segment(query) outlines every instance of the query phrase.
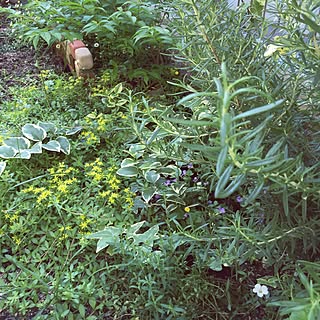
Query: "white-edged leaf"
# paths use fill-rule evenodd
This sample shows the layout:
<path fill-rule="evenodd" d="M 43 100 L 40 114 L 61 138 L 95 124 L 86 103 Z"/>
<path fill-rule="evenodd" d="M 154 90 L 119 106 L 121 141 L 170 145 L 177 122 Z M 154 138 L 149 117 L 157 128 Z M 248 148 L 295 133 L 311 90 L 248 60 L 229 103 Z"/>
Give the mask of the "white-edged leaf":
<path fill-rule="evenodd" d="M 0 146 L 0 158 L 8 159 L 10 158 L 14 158 L 15 154 L 16 155 L 18 151 L 14 148 L 9 146 Z"/>
<path fill-rule="evenodd" d="M 29 139 L 35 141 L 41 141 L 45 139 L 47 135 L 45 130 L 41 127 L 37 125 L 33 124 L 27 124 L 22 127 L 22 129 L 23 135 Z"/>
<path fill-rule="evenodd" d="M 124 158 L 126 159 L 122 160 L 121 165 L 120 164 L 121 168 L 134 166 L 134 165 L 138 163 L 138 162 L 130 158 Z"/>
<path fill-rule="evenodd" d="M 48 132 L 55 133 L 56 133 L 57 129 L 57 128 L 53 123 L 43 122 L 39 122 L 38 125 L 42 128 L 48 133 Z"/>
<path fill-rule="evenodd" d="M 41 154 L 42 152 L 42 143 L 41 141 L 36 143 L 29 149 L 28 148 L 29 153 L 34 154 Z"/>
<path fill-rule="evenodd" d="M 50 151 L 54 151 L 59 152 L 61 151 L 61 147 L 59 142 L 55 140 L 52 140 L 45 144 L 42 144 L 42 148 L 47 150 Z"/>
<path fill-rule="evenodd" d="M 160 177 L 160 173 L 159 175 L 156 171 L 152 170 L 150 170 L 145 173 L 145 179 L 149 182 L 154 184 Z"/>
<path fill-rule="evenodd" d="M 145 188 L 142 192 L 142 198 L 146 201 L 144 202 L 148 203 L 156 192 L 156 188 L 152 187 L 148 187 L 150 188 Z"/>
<path fill-rule="evenodd" d="M 129 166 L 129 167 L 120 168 L 117 172 L 118 175 L 128 177 L 133 177 L 138 175 L 138 170 L 137 168 L 133 166 Z"/>
<path fill-rule="evenodd" d="M 70 144 L 69 140 L 65 137 L 64 136 L 60 136 L 56 138 L 56 139 L 60 145 L 61 149 L 62 152 L 68 155 L 69 153 L 70 155 Z"/>
<path fill-rule="evenodd" d="M 82 127 L 78 126 L 80 127 L 75 127 L 68 130 L 67 130 L 65 134 L 68 135 L 72 135 L 77 133 L 81 131 L 82 129 Z"/>
<path fill-rule="evenodd" d="M 30 146 L 30 141 L 27 139 L 23 137 L 13 137 L 6 139 L 3 141 L 5 145 L 12 147 L 17 150 L 21 150 L 28 149 Z"/>
<path fill-rule="evenodd" d="M 5 169 L 6 165 L 6 162 L 0 162 L 0 176 L 2 174 Z"/>
<path fill-rule="evenodd" d="M 29 150 L 22 150 L 16 154 L 15 158 L 25 159 L 29 159 L 31 158 L 31 154 Z"/>

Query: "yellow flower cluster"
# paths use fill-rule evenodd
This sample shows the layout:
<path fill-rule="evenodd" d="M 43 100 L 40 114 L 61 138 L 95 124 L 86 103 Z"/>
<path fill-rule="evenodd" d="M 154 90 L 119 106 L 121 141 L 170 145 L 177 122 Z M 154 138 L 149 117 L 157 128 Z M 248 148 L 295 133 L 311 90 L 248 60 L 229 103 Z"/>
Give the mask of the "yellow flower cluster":
<path fill-rule="evenodd" d="M 103 180 L 104 179 L 103 166 L 103 162 L 99 159 L 101 158 L 97 158 L 94 162 L 88 163 L 85 164 L 86 174 L 87 176 L 92 178 L 94 182 L 99 182 Z"/>
<path fill-rule="evenodd" d="M 82 131 L 81 136 L 84 140 L 85 139 L 86 144 L 90 146 L 95 145 L 99 143 L 100 143 L 100 138 L 97 136 L 91 131 Z"/>
<path fill-rule="evenodd" d="M 76 169 L 72 167 L 69 167 L 62 162 L 56 167 L 48 169 L 50 176 L 48 180 L 48 184 L 46 188 L 44 187 L 37 187 L 34 185 L 29 186 L 29 187 L 22 190 L 22 193 L 29 193 L 33 194 L 37 196 L 36 202 L 39 204 L 45 202 L 47 203 L 58 202 L 70 192 L 77 181 L 76 177 L 69 177 L 77 173 Z"/>

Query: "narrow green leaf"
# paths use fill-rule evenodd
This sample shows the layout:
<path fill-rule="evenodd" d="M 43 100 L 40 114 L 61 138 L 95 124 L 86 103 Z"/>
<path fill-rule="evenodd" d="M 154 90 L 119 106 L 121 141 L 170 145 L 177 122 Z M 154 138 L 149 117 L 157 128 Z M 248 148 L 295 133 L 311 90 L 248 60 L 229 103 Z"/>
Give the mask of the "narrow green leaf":
<path fill-rule="evenodd" d="M 261 159 L 253 161 L 250 162 L 245 164 L 245 167 L 248 168 L 254 168 L 264 166 L 273 163 L 279 159 L 279 155 L 277 155 L 265 159 Z"/>
<path fill-rule="evenodd" d="M 284 142 L 284 138 L 282 138 L 274 144 L 269 150 L 266 155 L 265 158 L 267 158 L 271 156 L 274 156 L 279 150 L 283 144 Z"/>
<path fill-rule="evenodd" d="M 225 170 L 218 181 L 218 182 L 215 189 L 215 197 L 218 198 L 220 194 L 226 185 L 229 181 L 229 179 L 233 169 L 233 165 L 229 165 Z"/>
<path fill-rule="evenodd" d="M 167 117 L 169 118 L 163 118 L 164 120 L 175 123 L 187 126 L 189 127 L 194 126 L 216 126 L 218 122 L 218 118 L 217 121 L 213 121 L 197 120 L 189 120 L 185 119 L 173 118 Z"/>
<path fill-rule="evenodd" d="M 83 304 L 80 304 L 78 308 L 80 316 L 84 319 L 85 318 L 86 310 Z"/>
<path fill-rule="evenodd" d="M 320 33 L 320 25 L 315 22 L 312 20 L 306 15 L 302 13 L 301 12 L 302 20 L 301 18 L 297 18 L 297 20 L 308 25 L 312 30 L 318 33 Z"/>
<path fill-rule="evenodd" d="M 218 94 L 215 92 L 198 92 L 190 94 L 178 101 L 177 105 L 179 105 L 183 104 L 188 101 L 195 98 L 200 97 L 206 97 L 215 96 Z"/>
<path fill-rule="evenodd" d="M 262 182 L 256 184 L 255 188 L 253 190 L 246 199 L 246 203 L 249 204 L 253 202 L 261 192 L 264 186 L 264 181 L 260 181 Z"/>
<path fill-rule="evenodd" d="M 273 117 L 274 116 L 270 115 L 260 124 L 257 127 L 252 130 L 239 140 L 239 143 L 242 144 L 246 142 L 247 141 L 251 140 L 253 138 L 260 132 L 265 128 L 268 123 Z"/>
<path fill-rule="evenodd" d="M 259 107 L 249 110 L 234 117 L 233 117 L 232 121 L 236 121 L 237 120 L 245 117 L 249 117 L 255 115 L 268 111 L 269 111 L 279 106 L 284 103 L 285 99 L 281 99 L 273 103 Z"/>
<path fill-rule="evenodd" d="M 229 137 L 231 124 L 232 118 L 230 114 L 229 113 L 225 113 L 222 118 L 221 120 L 220 127 L 220 134 L 221 146 L 223 147 L 226 143 L 227 138 Z"/>
<path fill-rule="evenodd" d="M 307 196 L 303 196 L 302 199 L 302 217 L 304 222 L 308 221 L 307 220 Z"/>
<path fill-rule="evenodd" d="M 286 217 L 289 217 L 289 208 L 288 195 L 288 191 L 287 186 L 284 186 L 283 191 L 283 206 Z"/>
<path fill-rule="evenodd" d="M 228 145 L 225 145 L 221 150 L 217 159 L 216 168 L 216 172 L 218 176 L 220 176 L 225 165 L 226 158 L 228 153 Z"/>
<path fill-rule="evenodd" d="M 221 190 L 217 195 L 216 198 L 226 198 L 230 196 L 232 194 L 239 189 L 240 186 L 244 183 L 246 175 L 244 174 L 239 174 L 228 186 L 225 190 Z"/>

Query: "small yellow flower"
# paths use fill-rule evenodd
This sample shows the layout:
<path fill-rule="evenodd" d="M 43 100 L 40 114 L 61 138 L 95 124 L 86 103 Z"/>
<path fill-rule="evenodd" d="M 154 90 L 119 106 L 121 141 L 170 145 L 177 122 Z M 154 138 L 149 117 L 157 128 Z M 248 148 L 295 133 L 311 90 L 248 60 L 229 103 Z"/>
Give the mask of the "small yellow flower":
<path fill-rule="evenodd" d="M 184 211 L 187 213 L 189 213 L 191 209 L 190 210 L 190 206 L 189 208 L 188 206 L 184 208 Z"/>

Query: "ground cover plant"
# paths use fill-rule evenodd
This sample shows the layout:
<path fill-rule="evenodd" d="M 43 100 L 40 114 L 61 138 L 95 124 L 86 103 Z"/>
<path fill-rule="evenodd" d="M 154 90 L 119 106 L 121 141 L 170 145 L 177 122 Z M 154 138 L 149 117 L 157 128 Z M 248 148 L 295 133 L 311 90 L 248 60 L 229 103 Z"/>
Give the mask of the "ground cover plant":
<path fill-rule="evenodd" d="M 30 1 L 27 5 L 2 9 L 11 19 L 15 35 L 43 51 L 55 46 L 62 38 L 82 37 L 97 57 L 96 78 L 83 79 L 41 68 L 28 84 L 6 89 L 1 101 L 0 192 L 0 315 L 8 319 L 263 319 L 313 320 L 320 318 L 319 255 L 320 206 L 319 71 L 319 9 L 318 1 L 256 1 L 231 8 L 226 2 L 177 0 L 172 3 L 153 1 Z"/>

